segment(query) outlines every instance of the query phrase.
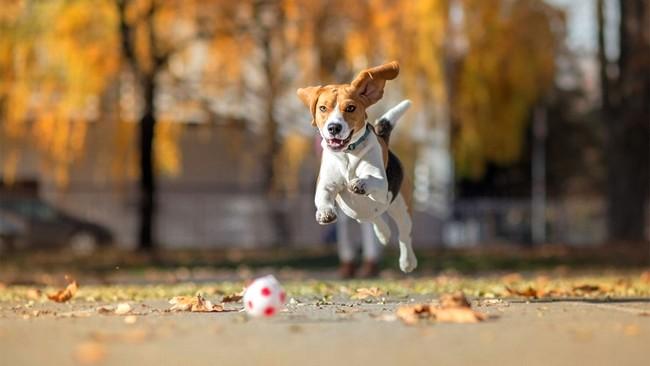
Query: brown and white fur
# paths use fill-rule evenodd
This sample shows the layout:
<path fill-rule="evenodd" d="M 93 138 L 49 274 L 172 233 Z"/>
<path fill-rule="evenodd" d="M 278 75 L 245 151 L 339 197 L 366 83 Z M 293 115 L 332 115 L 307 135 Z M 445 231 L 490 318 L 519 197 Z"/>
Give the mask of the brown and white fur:
<path fill-rule="evenodd" d="M 297 94 L 309 108 L 313 118 L 312 124 L 317 127 L 323 139 L 323 153 L 315 197 L 317 223 L 324 225 L 336 222 L 335 202 L 347 216 L 362 222 L 371 222 L 379 241 L 385 245 L 391 236 L 390 228 L 381 216 L 385 211 L 394 220 L 399 231 L 400 267 L 403 272 L 412 272 L 418 264 L 411 243 L 411 233 L 412 225 L 410 203 L 410 186 L 403 181 L 403 174 L 400 162 L 388 148 L 388 143 L 392 126 L 408 107 L 409 102 L 402 102 L 379 119 L 375 126 L 370 125 L 371 133 L 365 134 L 368 127 L 366 109 L 381 99 L 386 81 L 396 78 L 400 68 L 396 61 L 387 64 L 364 70 L 349 84 L 315 86 L 298 89 Z"/>

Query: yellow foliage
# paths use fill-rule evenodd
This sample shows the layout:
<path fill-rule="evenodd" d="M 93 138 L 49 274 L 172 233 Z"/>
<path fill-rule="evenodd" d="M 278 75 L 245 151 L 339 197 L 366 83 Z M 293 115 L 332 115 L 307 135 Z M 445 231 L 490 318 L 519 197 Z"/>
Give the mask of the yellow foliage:
<path fill-rule="evenodd" d="M 447 98 L 445 91 L 444 48 L 446 42 L 449 5 L 447 0 L 396 1 L 392 0 L 374 0 L 369 2 L 367 7 L 359 10 L 353 15 L 354 23 L 346 39 L 346 57 L 355 69 L 394 59 L 399 60 L 402 70 L 398 81 L 407 97 L 415 100 L 414 109 L 419 110 L 431 108 L 432 104 L 446 104 Z M 430 121 L 430 126 L 434 127 L 434 121 Z"/>
<path fill-rule="evenodd" d="M 352 21 L 345 38 L 345 55 L 353 70 L 390 59 L 400 60 L 402 71 L 399 80 L 404 95 L 414 100 L 414 110 L 426 110 L 432 117 L 428 123 L 429 128 L 435 128 L 440 121 L 433 110 L 448 110 L 457 125 L 451 137 L 458 174 L 475 177 L 481 176 L 487 162 L 507 164 L 519 158 L 525 136 L 525 128 L 531 108 L 553 83 L 558 45 L 562 38 L 562 14 L 541 0 L 467 0 L 454 2 L 463 19 L 450 20 L 451 2 L 447 0 L 400 1 L 396 0 L 371 0 L 345 5 L 346 11 L 341 13 Z M 450 69 L 446 66 L 455 59 L 457 69 Z M 452 89 L 454 96 L 446 95 Z"/>
<path fill-rule="evenodd" d="M 119 53 L 109 51 L 117 49 L 117 38 L 111 29 L 116 27 L 116 20 L 110 0 L 92 1 L 72 1 L 55 0 L 47 2 L 36 2 L 19 12 L 3 27 L 0 45 L 0 85 L 5 85 L 0 90 L 0 100 L 4 99 L 3 127 L 9 140 L 37 147 L 40 152 L 43 170 L 52 175 L 57 183 L 63 185 L 67 184 L 69 167 L 83 155 L 88 119 L 99 117 L 89 112 L 93 109 L 93 102 L 107 87 L 118 68 Z M 5 178 L 16 169 L 11 169 L 12 159 L 6 159 L 5 164 Z"/>
<path fill-rule="evenodd" d="M 561 13 L 546 5 L 540 0 L 519 0 L 507 2 L 495 2 L 479 0 L 467 0 L 463 2 L 465 17 L 465 32 L 469 45 L 460 70 L 458 88 L 452 105 L 458 125 L 453 147 L 458 170 L 462 176 L 480 177 L 487 161 L 503 164 L 511 163 L 519 158 L 525 136 L 525 129 L 531 107 L 540 101 L 540 97 L 553 83 L 555 59 L 560 38 L 553 26 L 561 22 Z"/>
<path fill-rule="evenodd" d="M 177 176 L 181 171 L 181 155 L 178 144 L 178 141 L 181 136 L 182 131 L 182 127 L 180 123 L 160 121 L 156 125 L 155 149 L 156 165 L 155 165 L 159 173 L 171 176 Z"/>
<path fill-rule="evenodd" d="M 448 111 L 454 122 L 453 149 L 459 174 L 480 177 L 487 162 L 506 164 L 519 158 L 529 111 L 553 82 L 562 15 L 541 0 L 368 0 L 364 1 L 324 0 L 280 0 L 266 4 L 280 9 L 281 17 L 273 27 L 272 49 L 284 58 L 274 56 L 279 95 L 306 83 L 325 82 L 355 73 L 361 68 L 394 58 L 402 64 L 401 78 L 389 85 L 414 101 L 414 110 L 432 116 L 426 125 L 434 129 L 441 120 L 433 111 Z M 116 105 L 102 106 L 100 101 L 112 101 L 107 96 L 119 89 L 122 100 L 129 92 L 120 88 L 125 82 L 116 0 L 6 0 L 0 13 L 0 115 L 3 137 L 15 145 L 36 146 L 41 153 L 44 169 L 65 184 L 70 166 L 83 156 L 89 121 L 105 123 L 116 120 L 113 173 L 127 178 L 135 175 L 137 123 L 121 121 L 138 116 L 104 115 L 105 109 L 120 110 Z M 254 11 L 260 3 L 249 0 L 170 1 L 132 0 L 126 8 L 126 22 L 135 29 L 135 50 L 139 72 L 152 72 L 155 56 L 174 51 L 170 64 L 180 66 L 163 75 L 167 83 L 175 84 L 176 71 L 200 66 L 201 85 L 188 91 L 196 105 L 208 104 L 220 95 L 260 89 L 262 71 L 250 70 L 261 65 L 260 25 Z M 159 173 L 174 175 L 181 173 L 182 159 L 178 144 L 183 128 L 176 120 L 157 123 L 155 146 Z M 311 141 L 289 132 L 280 153 L 287 175 L 278 178 L 287 191 L 296 188 L 296 176 L 305 156 L 311 155 Z M 5 159 L 4 175 L 13 172 L 19 158 Z M 460 6 L 462 21 L 450 18 L 451 5 Z M 459 54 L 450 55 L 463 41 L 466 45 Z M 196 43 L 187 41 L 198 33 L 203 34 Z M 454 70 L 447 67 L 452 55 L 456 62 Z M 136 105 L 142 102 L 132 97 L 129 102 Z M 284 75 L 290 67 L 294 75 Z M 148 18 L 154 4 L 155 12 Z"/>

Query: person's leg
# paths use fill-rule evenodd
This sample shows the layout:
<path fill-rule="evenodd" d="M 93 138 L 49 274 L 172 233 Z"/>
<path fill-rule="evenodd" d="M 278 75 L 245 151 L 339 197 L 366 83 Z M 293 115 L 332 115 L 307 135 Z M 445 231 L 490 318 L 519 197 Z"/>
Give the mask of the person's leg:
<path fill-rule="evenodd" d="M 361 223 L 361 233 L 362 243 L 363 259 L 367 261 L 378 261 L 381 254 L 382 249 L 379 244 L 374 232 L 373 225 L 370 223 Z"/>
<path fill-rule="evenodd" d="M 375 235 L 375 231 L 372 223 L 363 223 L 361 226 L 362 252 L 363 252 L 363 264 L 360 273 L 360 277 L 376 277 L 379 272 L 379 265 L 382 249 Z"/>
<path fill-rule="evenodd" d="M 356 254 L 356 249 L 350 237 L 349 227 L 350 225 L 351 219 L 341 212 L 339 210 L 337 223 L 335 223 L 337 232 L 337 245 L 340 264 L 339 271 L 340 276 L 344 278 L 350 278 L 354 276 L 355 269 L 354 262 Z"/>

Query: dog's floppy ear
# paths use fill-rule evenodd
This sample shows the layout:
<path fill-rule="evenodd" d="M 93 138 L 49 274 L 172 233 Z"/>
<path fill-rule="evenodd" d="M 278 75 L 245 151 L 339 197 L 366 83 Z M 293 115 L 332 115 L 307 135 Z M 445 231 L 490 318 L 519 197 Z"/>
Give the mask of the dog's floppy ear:
<path fill-rule="evenodd" d="M 399 73 L 399 64 L 395 61 L 361 71 L 351 83 L 351 86 L 357 95 L 367 107 L 375 103 L 381 99 L 383 95 L 384 86 L 386 81 L 396 78 Z"/>
<path fill-rule="evenodd" d="M 315 118 L 316 104 L 322 88 L 319 84 L 319 86 L 314 86 L 297 89 L 297 94 L 304 104 L 308 107 L 313 118 L 312 121 L 312 126 L 316 126 Z"/>

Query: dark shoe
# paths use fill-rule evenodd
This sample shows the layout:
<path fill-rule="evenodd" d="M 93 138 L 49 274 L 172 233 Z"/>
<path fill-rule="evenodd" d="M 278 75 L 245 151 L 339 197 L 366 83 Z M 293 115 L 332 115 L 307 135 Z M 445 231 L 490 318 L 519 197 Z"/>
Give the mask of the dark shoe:
<path fill-rule="evenodd" d="M 356 267 L 354 263 L 352 262 L 341 262 L 338 271 L 340 278 L 345 279 L 349 279 L 353 278 L 356 271 Z"/>
<path fill-rule="evenodd" d="M 378 263 L 373 261 L 367 261 L 363 263 L 361 268 L 359 272 L 359 277 L 362 278 L 375 278 L 379 275 L 379 271 L 380 269 Z"/>

